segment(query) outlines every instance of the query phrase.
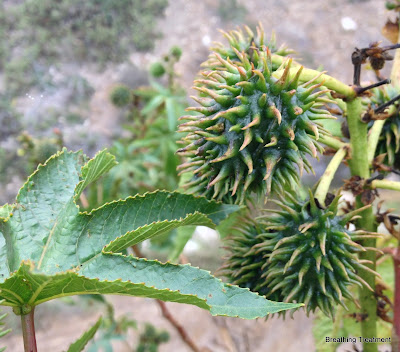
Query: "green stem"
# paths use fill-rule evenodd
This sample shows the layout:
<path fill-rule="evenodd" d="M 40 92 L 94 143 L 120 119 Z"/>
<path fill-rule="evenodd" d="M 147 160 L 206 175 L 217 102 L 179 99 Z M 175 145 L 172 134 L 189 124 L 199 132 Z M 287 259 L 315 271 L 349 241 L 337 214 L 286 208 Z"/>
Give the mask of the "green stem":
<path fill-rule="evenodd" d="M 385 180 L 374 180 L 371 184 L 371 188 L 376 188 L 387 189 L 391 190 L 400 191 L 400 182 Z"/>
<path fill-rule="evenodd" d="M 392 341 L 392 352 L 400 352 L 400 242 L 398 242 L 398 245 L 393 254 L 393 259 L 395 279 L 394 296 L 394 305 L 393 318 Z"/>
<path fill-rule="evenodd" d="M 326 74 L 322 74 L 318 71 L 306 68 L 303 68 L 302 73 L 301 71 L 300 79 L 303 83 L 311 80 L 318 76 L 320 76 L 312 82 L 319 83 L 323 83 L 323 86 L 349 99 L 354 99 L 357 95 L 355 91 L 351 86 L 347 85 L 340 81 Z M 298 66 L 297 68 L 291 68 L 289 71 L 289 76 L 294 77 L 299 70 Z M 283 70 L 280 70 L 273 73 L 273 75 L 277 77 L 281 77 L 283 73 Z"/>
<path fill-rule="evenodd" d="M 369 165 L 371 165 L 375 156 L 375 154 L 379 139 L 381 132 L 385 122 L 385 120 L 379 120 L 375 121 L 371 129 L 370 130 L 368 141 L 368 159 Z"/>
<path fill-rule="evenodd" d="M 394 280 L 394 300 L 393 319 L 392 342 L 392 352 L 400 352 L 400 242 L 399 240 L 398 245 L 393 257 L 394 263 L 394 271 L 395 275 Z M 400 50 L 396 50 L 390 77 L 393 84 L 397 86 L 400 84 Z M 400 20 L 397 18 L 399 30 L 400 34 Z M 399 35 L 396 42 L 400 43 L 400 37 Z M 393 181 L 387 181 L 387 183 L 393 184 Z M 394 109 L 394 106 L 390 107 Z"/>
<path fill-rule="evenodd" d="M 359 176 L 367 180 L 370 176 L 368 157 L 366 152 L 368 149 L 367 132 L 368 126 L 360 120 L 363 112 L 363 106 L 360 98 L 347 102 L 347 118 L 350 135 L 351 151 L 351 157 L 349 163 L 352 176 Z M 361 307 L 361 313 L 366 315 L 367 318 L 361 322 L 361 330 L 363 338 L 371 338 L 377 336 L 377 303 L 374 294 L 366 287 L 359 289 L 359 299 Z M 375 219 L 372 207 L 369 207 L 360 214 L 363 217 L 357 221 L 357 227 L 364 230 L 374 232 L 376 231 L 376 226 Z M 374 251 L 367 251 L 360 254 L 360 259 L 372 261 L 372 264 L 365 264 L 373 270 L 376 270 L 376 256 Z M 375 276 L 371 273 L 364 270 L 360 270 L 359 274 L 371 287 L 375 292 Z M 363 343 L 363 352 L 378 352 L 376 343 Z M 362 240 L 362 244 L 366 247 L 376 247 L 376 240 L 371 238 Z M 364 205 L 361 200 L 361 196 L 356 196 L 356 208 L 360 208 Z"/>
<path fill-rule="evenodd" d="M 34 307 L 32 307 L 32 308 L 28 314 L 25 314 L 21 315 L 21 319 L 23 335 L 24 347 L 25 352 L 37 352 L 36 338 L 35 336 L 34 315 Z"/>
<path fill-rule="evenodd" d="M 325 206 L 325 199 L 329 189 L 331 183 L 337 170 L 347 153 L 347 147 L 341 147 L 336 153 L 334 157 L 333 157 L 325 170 L 324 174 L 322 176 L 319 181 L 318 186 L 315 192 L 314 197 L 318 200 L 321 205 Z"/>
<path fill-rule="evenodd" d="M 322 143 L 323 144 L 336 150 L 340 149 L 340 148 L 348 146 L 348 144 L 334 137 L 328 136 L 320 136 L 318 140 L 318 142 Z"/>

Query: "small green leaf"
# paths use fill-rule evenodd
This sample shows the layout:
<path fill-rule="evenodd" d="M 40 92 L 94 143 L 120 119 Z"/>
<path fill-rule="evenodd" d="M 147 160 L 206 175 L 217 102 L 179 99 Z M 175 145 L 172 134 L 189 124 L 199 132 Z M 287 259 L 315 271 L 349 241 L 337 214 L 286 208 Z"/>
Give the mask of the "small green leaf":
<path fill-rule="evenodd" d="M 112 167 L 116 165 L 117 163 L 114 156 L 106 152 L 106 150 L 103 150 L 95 155 L 95 157 L 82 167 L 81 172 L 82 181 L 77 185 L 75 192 L 75 200 L 79 197 L 83 190 L 91 183 L 97 180 L 101 176 L 109 171 Z"/>
<path fill-rule="evenodd" d="M 83 333 L 81 337 L 75 342 L 71 344 L 67 352 L 81 352 L 89 341 L 93 338 L 99 327 L 102 321 L 102 320 L 101 316 L 97 321 L 90 329 Z"/>

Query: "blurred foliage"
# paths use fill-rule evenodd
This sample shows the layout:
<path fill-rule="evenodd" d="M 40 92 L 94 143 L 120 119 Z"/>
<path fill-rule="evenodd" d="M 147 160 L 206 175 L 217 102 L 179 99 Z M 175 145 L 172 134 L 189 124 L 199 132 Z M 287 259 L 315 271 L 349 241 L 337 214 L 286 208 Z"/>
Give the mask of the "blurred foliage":
<path fill-rule="evenodd" d="M 19 123 L 20 115 L 15 109 L 11 97 L 5 94 L 0 94 L 0 123 L 1 127 L 0 132 L 0 140 L 3 140 L 12 135 L 19 132 L 21 128 L 21 124 Z"/>
<path fill-rule="evenodd" d="M 111 102 L 117 107 L 121 108 L 126 106 L 130 104 L 132 101 L 132 93 L 128 86 L 123 85 L 119 85 L 115 87 L 114 87 L 112 91 L 111 90 L 110 98 Z"/>
<path fill-rule="evenodd" d="M 12 329 L 6 329 L 5 331 L 3 319 L 8 315 L 7 313 L 1 314 L 1 311 L 0 313 L 0 338 L 3 337 L 8 334 L 11 330 Z M 6 347 L 1 347 L 0 350 L 0 352 L 2 352 L 6 350 Z"/>
<path fill-rule="evenodd" d="M 113 305 L 107 301 L 105 297 L 101 295 L 89 295 L 86 297 L 96 301 L 104 305 L 106 310 L 106 314 L 103 318 L 102 323 L 98 331 L 97 336 L 88 348 L 88 352 L 93 352 L 102 351 L 109 352 L 113 351 L 112 342 L 115 341 L 127 341 L 127 334 L 130 329 L 137 329 L 137 323 L 127 315 L 122 316 L 117 319 L 115 316 L 115 311 Z"/>
<path fill-rule="evenodd" d="M 140 340 L 136 352 L 157 352 L 159 344 L 165 343 L 169 341 L 169 336 L 168 332 L 164 331 L 157 330 L 154 326 L 150 324 L 146 324 L 144 330 L 140 336 Z"/>
<path fill-rule="evenodd" d="M 56 153 L 62 149 L 63 145 L 63 138 L 61 132 L 57 129 L 53 129 L 54 137 L 49 137 L 35 138 L 30 135 L 26 132 L 22 132 L 17 139 L 20 143 L 20 147 L 17 151 L 18 157 L 23 157 L 22 162 L 25 166 L 26 172 L 28 174 L 34 171 L 38 164 L 44 164 L 46 160 Z"/>
<path fill-rule="evenodd" d="M 150 67 L 150 73 L 153 77 L 158 78 L 163 76 L 165 72 L 165 69 L 163 65 L 159 62 L 154 62 Z"/>
<path fill-rule="evenodd" d="M 148 0 L 144 1 L 130 0 L 85 0 L 30 0 L 22 1 L 6 0 L 0 3 L 0 69 L 4 71 L 7 91 L 15 94 L 34 85 L 44 86 L 53 80 L 49 68 L 56 63 L 69 62 L 95 62 L 103 67 L 110 62 L 123 62 L 127 57 L 131 49 L 144 50 L 152 49 L 155 41 L 160 35 L 155 28 L 156 18 L 162 15 L 167 5 L 167 0 Z"/>
<path fill-rule="evenodd" d="M 139 333 L 138 344 L 134 349 L 129 343 L 129 339 L 128 332 L 131 330 L 138 330 L 138 328 L 136 320 L 130 318 L 128 314 L 123 315 L 118 318 L 115 317 L 115 311 L 113 305 L 107 301 L 105 297 L 101 295 L 86 295 L 82 297 L 84 298 L 95 301 L 105 306 L 106 313 L 102 320 L 97 336 L 88 348 L 88 352 L 95 352 L 99 351 L 106 352 L 112 352 L 113 350 L 112 341 L 124 341 L 130 348 L 132 352 L 135 351 L 157 352 L 159 345 L 168 341 L 169 339 L 169 335 L 167 331 L 158 331 L 153 325 L 146 323 L 143 330 Z"/>
<path fill-rule="evenodd" d="M 175 68 L 181 56 L 181 48 L 173 47 L 159 62 L 165 72 L 163 76 L 157 79 L 149 72 L 153 77 L 150 81 L 150 85 L 131 90 L 125 86 L 118 85 L 111 93 L 110 99 L 113 104 L 121 109 L 127 122 L 123 126 L 123 137 L 113 143 L 110 152 L 115 155 L 118 163 L 110 172 L 88 188 L 86 197 L 81 198 L 82 206 L 86 209 L 92 209 L 113 200 L 160 189 L 177 190 L 179 183 L 179 177 L 176 169 L 180 162 L 180 157 L 175 154 L 178 148 L 177 141 L 181 138 L 181 134 L 176 132 L 178 118 L 183 115 L 187 104 L 185 91 L 177 82 L 178 75 Z M 174 230 L 169 233 L 153 238 L 151 242 L 153 250 L 168 252 L 173 251 L 180 241 L 176 242 L 179 231 Z M 121 104 L 121 95 L 127 96 L 129 91 L 130 100 L 129 104 Z"/>
<path fill-rule="evenodd" d="M 158 189 L 176 190 L 178 183 L 178 177 L 176 169 L 181 160 L 175 153 L 178 148 L 176 142 L 180 139 L 180 135 L 176 132 L 177 120 L 183 113 L 187 105 L 185 92 L 176 82 L 177 74 L 175 68 L 180 56 L 171 53 L 163 57 L 162 62 L 166 75 L 157 81 L 153 79 L 149 86 L 131 90 L 125 86 L 117 86 L 111 93 L 110 98 L 114 105 L 123 109 L 127 123 L 123 125 L 124 130 L 123 137 L 114 142 L 110 150 L 115 156 L 119 164 L 114 168 L 96 184 L 90 187 L 87 195 L 89 208 L 93 208 L 111 200 Z"/>
<path fill-rule="evenodd" d="M 239 23 L 243 22 L 247 14 L 247 10 L 245 6 L 239 4 L 238 0 L 219 0 L 218 3 L 217 13 L 223 21 L 230 22 Z"/>

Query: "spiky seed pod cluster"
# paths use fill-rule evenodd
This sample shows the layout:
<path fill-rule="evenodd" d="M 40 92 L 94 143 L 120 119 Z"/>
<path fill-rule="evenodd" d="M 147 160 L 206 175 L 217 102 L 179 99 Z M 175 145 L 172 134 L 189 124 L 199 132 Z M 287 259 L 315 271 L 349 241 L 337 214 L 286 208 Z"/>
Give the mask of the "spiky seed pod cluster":
<path fill-rule="evenodd" d="M 258 251 L 256 254 L 252 248 L 260 243 L 260 237 L 265 231 L 265 226 L 260 224 L 248 215 L 239 218 L 236 224 L 232 227 L 231 234 L 228 240 L 228 244 L 225 248 L 229 251 L 229 255 L 225 263 L 220 270 L 227 278 L 229 282 L 239 286 L 244 287 L 263 295 L 274 301 L 282 302 L 284 298 L 278 290 L 273 293 L 266 287 L 262 285 L 266 265 L 265 252 Z"/>
<path fill-rule="evenodd" d="M 217 53 L 215 54 L 222 66 L 214 70 L 203 72 L 204 78 L 194 82 L 199 85 L 194 88 L 207 97 L 193 97 L 201 106 L 186 109 L 202 113 L 198 116 L 185 116 L 180 119 L 190 120 L 180 125 L 180 132 L 188 132 L 182 143 L 187 146 L 177 151 L 180 155 L 188 157 L 189 161 L 178 167 L 183 172 L 193 172 L 194 176 L 186 187 L 190 193 L 199 193 L 209 198 L 228 199 L 241 204 L 247 191 L 259 194 L 269 194 L 272 189 L 281 192 L 287 187 L 292 188 L 296 186 L 304 169 L 308 172 L 312 171 L 312 167 L 306 158 L 307 154 L 317 157 L 317 151 L 324 151 L 317 141 L 320 134 L 328 134 L 316 120 L 333 117 L 325 110 L 320 108 L 327 100 L 324 96 L 327 90 L 317 90 L 322 85 L 313 83 L 318 77 L 300 85 L 301 66 L 293 77 L 289 75 L 291 64 L 290 58 L 280 69 L 273 70 L 270 49 L 255 50 L 250 61 L 248 56 L 232 47 L 241 62 L 233 63 L 229 58 L 225 60 Z"/>
<path fill-rule="evenodd" d="M 334 317 L 334 307 L 338 304 L 345 305 L 343 298 L 354 300 L 348 285 L 356 284 L 369 286 L 358 274 L 360 269 L 374 272 L 365 265 L 366 261 L 358 260 L 358 253 L 367 250 L 355 241 L 363 237 L 376 235 L 350 231 L 346 227 L 347 222 L 355 217 L 363 209 L 341 216 L 337 216 L 339 197 L 338 195 L 327 208 L 322 208 L 312 195 L 307 200 L 297 201 L 291 194 L 285 193 L 278 202 L 279 209 L 274 211 L 275 217 L 270 215 L 258 225 L 242 228 L 242 235 L 235 236 L 231 241 L 230 254 L 224 266 L 224 271 L 232 283 L 249 288 L 264 295 L 268 298 L 289 302 L 304 302 L 307 313 L 312 312 L 318 307 L 328 316 Z"/>
<path fill-rule="evenodd" d="M 394 114 L 387 118 L 383 127 L 377 147 L 376 154 L 377 155 L 387 154 L 384 161 L 385 164 L 398 170 L 400 170 L 400 114 L 398 110 Z M 374 109 L 375 108 L 387 102 L 400 94 L 400 87 L 392 85 L 386 85 L 386 86 L 374 89 L 373 92 L 373 96 L 371 99 Z"/>
<path fill-rule="evenodd" d="M 275 35 L 273 33 L 268 41 L 261 23 L 258 24 L 255 34 L 248 26 L 244 26 L 244 31 L 240 28 L 229 32 L 221 31 L 230 44 L 227 46 L 221 43 L 216 43 L 214 47 L 211 48 L 212 52 L 208 60 L 202 64 L 203 67 L 211 69 L 215 69 L 222 66 L 216 55 L 217 54 L 221 56 L 224 60 L 228 58 L 233 62 L 237 63 L 241 61 L 239 55 L 238 57 L 237 52 L 244 53 L 251 59 L 254 50 L 262 50 L 263 47 L 268 47 L 271 53 L 282 56 L 287 56 L 295 52 L 284 45 L 277 47 Z M 280 65 L 274 67 L 275 69 Z"/>

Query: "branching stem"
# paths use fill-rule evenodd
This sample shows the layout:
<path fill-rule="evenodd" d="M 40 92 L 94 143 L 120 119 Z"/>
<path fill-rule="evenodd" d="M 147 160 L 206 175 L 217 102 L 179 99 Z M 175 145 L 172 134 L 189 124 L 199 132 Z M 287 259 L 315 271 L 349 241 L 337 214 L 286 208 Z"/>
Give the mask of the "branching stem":
<path fill-rule="evenodd" d="M 357 98 L 347 103 L 347 120 L 350 134 L 351 152 L 351 157 L 349 164 L 352 176 L 359 176 L 367 180 L 370 176 L 368 157 L 367 153 L 368 147 L 367 132 L 368 128 L 367 124 L 361 121 L 363 109 L 361 98 Z M 373 292 L 366 287 L 359 289 L 359 299 L 361 307 L 361 314 L 364 314 L 367 318 L 361 322 L 361 333 L 364 338 L 371 338 L 377 336 L 377 302 Z M 360 213 L 361 217 L 356 224 L 358 228 L 364 230 L 374 232 L 376 231 L 376 224 L 372 206 Z M 360 259 L 370 261 L 372 264 L 366 264 L 369 268 L 375 271 L 376 267 L 376 256 L 374 251 L 367 251 L 360 254 Z M 375 291 L 375 275 L 365 270 L 360 270 L 359 274 Z M 378 352 L 376 343 L 363 343 L 363 352 Z M 362 244 L 366 247 L 376 247 L 376 240 L 371 238 L 362 240 Z M 361 200 L 361 196 L 356 196 L 356 208 L 360 208 L 364 206 Z"/>
<path fill-rule="evenodd" d="M 325 206 L 325 199 L 331 183 L 337 170 L 347 153 L 348 148 L 344 146 L 337 151 L 335 155 L 331 160 L 324 173 L 320 179 L 316 190 L 314 196 L 318 200 L 321 205 Z"/>

